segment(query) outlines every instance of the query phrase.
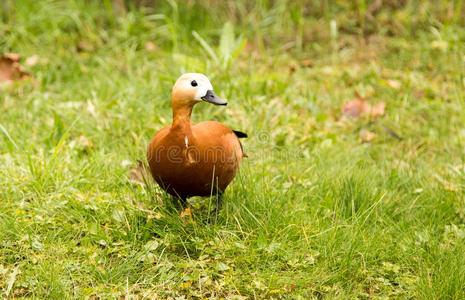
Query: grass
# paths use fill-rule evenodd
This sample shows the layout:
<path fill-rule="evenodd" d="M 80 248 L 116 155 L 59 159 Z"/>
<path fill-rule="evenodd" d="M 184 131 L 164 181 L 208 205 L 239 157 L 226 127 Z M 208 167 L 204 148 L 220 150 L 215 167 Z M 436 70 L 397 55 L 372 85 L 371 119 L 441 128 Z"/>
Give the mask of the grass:
<path fill-rule="evenodd" d="M 465 298 L 465 168 L 464 159 L 465 59 L 464 2 L 386 1 L 385 6 L 374 13 L 366 0 L 350 4 L 344 2 L 246 1 L 218 3 L 211 1 L 159 2 L 157 7 L 132 8 L 117 17 L 110 1 L 43 1 L 21 0 L 2 3 L 0 52 L 18 52 L 25 58 L 38 54 L 39 64 L 25 67 L 34 78 L 2 87 L 0 95 L 0 286 L 3 297 L 56 298 L 167 298 L 171 297 L 244 299 L 249 298 L 333 299 L 370 298 L 461 299 Z M 171 121 L 169 93 L 174 80 L 186 70 L 208 74 L 217 92 L 231 101 L 227 109 L 200 104 L 194 111 L 194 121 L 215 119 L 250 134 L 244 145 L 249 156 L 226 195 L 224 207 L 214 225 L 205 223 L 205 204 L 196 198 L 193 219 L 180 219 L 167 197 L 154 183 L 140 184 L 130 182 L 128 172 L 138 159 L 144 159 L 146 146 L 153 133 Z M 341 107 L 358 94 L 371 103 L 386 102 L 386 114 L 379 118 L 342 118 Z M 359 140 L 362 129 L 375 133 L 377 137 L 365 144 Z"/>

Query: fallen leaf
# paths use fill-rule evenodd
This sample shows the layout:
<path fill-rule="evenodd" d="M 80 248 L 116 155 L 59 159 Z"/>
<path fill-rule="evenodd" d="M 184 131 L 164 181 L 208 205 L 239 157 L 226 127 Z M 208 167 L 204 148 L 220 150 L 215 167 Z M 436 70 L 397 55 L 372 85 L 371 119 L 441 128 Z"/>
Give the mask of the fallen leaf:
<path fill-rule="evenodd" d="M 262 282 L 258 279 L 254 280 L 253 279 L 252 283 L 255 287 L 256 288 L 260 290 L 262 290 L 262 291 L 267 289 L 267 286 Z"/>
<path fill-rule="evenodd" d="M 297 285 L 295 284 L 286 284 L 284 288 L 288 293 L 294 291 L 297 287 Z"/>
<path fill-rule="evenodd" d="M 126 221 L 125 213 L 123 209 L 115 209 L 112 214 L 112 218 L 117 222 L 122 223 Z"/>
<path fill-rule="evenodd" d="M 147 252 L 147 253 L 141 256 L 139 260 L 142 262 L 149 264 L 152 264 L 156 262 L 157 258 L 158 257 L 151 252 Z"/>
<path fill-rule="evenodd" d="M 355 118 L 359 117 L 363 115 L 368 115 L 373 118 L 377 118 L 384 115 L 385 109 L 385 102 L 380 102 L 372 106 L 365 100 L 361 97 L 354 98 L 355 99 L 345 103 L 343 106 L 342 111 L 343 115 L 350 117 Z"/>
<path fill-rule="evenodd" d="M 147 51 L 152 52 L 153 52 L 157 50 L 157 47 L 153 42 L 149 41 L 145 43 L 145 46 L 144 46 Z"/>
<path fill-rule="evenodd" d="M 212 281 L 210 277 L 207 275 L 208 276 L 201 277 L 199 280 L 199 284 L 204 287 L 207 287 L 212 285 Z M 227 299 L 232 300 L 239 300 L 239 298 L 232 298 L 228 297 Z M 242 298 L 245 299 L 247 298 Z"/>
<path fill-rule="evenodd" d="M 78 139 L 78 143 L 80 147 L 84 150 L 88 150 L 92 148 L 93 148 L 93 144 L 86 136 L 82 135 L 80 135 Z"/>
<path fill-rule="evenodd" d="M 344 115 L 355 118 L 370 111 L 370 105 L 362 98 L 357 98 L 355 99 L 350 101 L 344 104 L 342 111 Z"/>
<path fill-rule="evenodd" d="M 32 241 L 31 245 L 32 249 L 37 250 L 35 251 L 39 251 L 43 250 L 43 244 L 38 240 L 36 239 Z"/>
<path fill-rule="evenodd" d="M 311 59 L 305 59 L 301 61 L 300 62 L 300 63 L 302 67 L 306 67 L 308 68 L 313 67 L 314 63 Z"/>
<path fill-rule="evenodd" d="M 88 152 L 94 147 L 92 141 L 89 140 L 86 136 L 82 135 L 78 136 L 80 137 L 74 139 L 69 143 L 69 147 L 72 149 L 76 149 L 83 152 Z"/>
<path fill-rule="evenodd" d="M 265 250 L 269 253 L 273 253 L 280 248 L 281 244 L 276 242 L 272 242 Z"/>
<path fill-rule="evenodd" d="M 376 134 L 368 130 L 364 129 L 363 128 L 360 132 L 360 138 L 362 143 L 368 143 L 372 141 L 372 140 L 376 138 Z"/>
<path fill-rule="evenodd" d="M 413 94 L 415 98 L 423 98 L 425 95 L 426 94 L 424 90 L 417 89 L 419 90 L 414 90 Z"/>
<path fill-rule="evenodd" d="M 156 240 L 152 240 L 148 242 L 144 245 L 144 249 L 147 251 L 153 251 L 157 249 L 159 245 L 159 242 Z"/>
<path fill-rule="evenodd" d="M 19 266 L 16 266 L 8 278 L 6 282 L 6 286 L 7 285 L 5 293 L 7 297 L 8 297 L 16 281 L 17 275 L 20 274 Z"/>
<path fill-rule="evenodd" d="M 222 262 L 219 262 L 216 267 L 217 270 L 220 271 L 225 271 L 229 270 L 229 266 Z"/>
<path fill-rule="evenodd" d="M 102 239 L 97 242 L 100 246 L 105 247 L 109 246 L 108 245 L 108 243 L 104 240 Z"/>
<path fill-rule="evenodd" d="M 21 80 L 25 79 L 29 77 L 28 73 L 24 71 L 19 63 L 19 54 L 13 53 L 7 53 L 0 56 L 0 82 L 10 83 L 17 80 Z"/>

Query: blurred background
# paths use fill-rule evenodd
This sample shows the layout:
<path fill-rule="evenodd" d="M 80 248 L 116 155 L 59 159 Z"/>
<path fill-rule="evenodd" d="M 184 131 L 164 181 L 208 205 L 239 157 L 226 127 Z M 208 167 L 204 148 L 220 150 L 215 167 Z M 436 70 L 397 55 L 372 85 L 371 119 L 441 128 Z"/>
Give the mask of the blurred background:
<path fill-rule="evenodd" d="M 234 127 L 269 132 L 276 144 L 318 142 L 318 133 L 310 134 L 328 119 L 339 119 L 340 111 L 363 110 L 364 103 L 354 103 L 350 100 L 371 100 L 380 107 L 391 100 L 399 109 L 396 114 L 404 113 L 402 106 L 406 97 L 449 100 L 458 94 L 463 95 L 462 88 L 463 44 L 464 6 L 461 1 L 186 1 L 14 1 L 4 0 L 1 6 L 2 17 L 0 51 L 7 54 L 3 59 L 3 77 L 6 82 L 29 77 L 35 85 L 19 85 L 16 93 L 41 93 L 40 97 L 31 102 L 24 100 L 22 113 L 37 114 L 34 122 L 40 122 L 40 114 L 60 111 L 55 117 L 73 120 L 79 116 L 80 129 L 92 126 L 111 126 L 112 135 L 123 135 L 130 131 L 141 138 L 154 130 L 153 121 L 167 122 L 170 116 L 169 93 L 173 82 L 182 72 L 193 71 L 206 73 L 215 83 L 214 87 L 225 97 L 241 104 L 239 108 L 225 112 L 236 116 L 229 120 Z M 93 115 L 83 115 L 81 107 L 98 105 L 106 113 L 124 116 L 89 122 Z M 389 134 L 396 135 L 399 117 L 386 120 Z M 298 133 L 289 125 L 297 119 L 306 119 Z M 205 107 L 207 114 L 222 119 L 224 112 Z M 17 130 L 19 136 L 35 126 L 30 122 Z"/>

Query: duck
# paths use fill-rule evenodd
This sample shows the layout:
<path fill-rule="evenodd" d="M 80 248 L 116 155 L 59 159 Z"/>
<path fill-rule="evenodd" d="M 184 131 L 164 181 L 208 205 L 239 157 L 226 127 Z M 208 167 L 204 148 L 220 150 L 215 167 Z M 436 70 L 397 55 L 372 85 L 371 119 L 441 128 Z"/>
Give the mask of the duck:
<path fill-rule="evenodd" d="M 185 208 L 188 198 L 196 196 L 205 197 L 216 196 L 216 213 L 221 207 L 223 194 L 238 172 L 241 161 L 246 156 L 239 138 L 244 138 L 248 135 L 240 131 L 233 130 L 227 126 L 217 121 L 206 121 L 195 124 L 191 123 L 191 116 L 194 106 L 200 103 L 207 103 L 220 106 L 227 106 L 227 101 L 219 97 L 214 91 L 211 83 L 206 75 L 198 73 L 187 73 L 181 75 L 174 84 L 171 92 L 172 124 L 163 128 L 154 135 L 148 146 L 147 157 L 150 172 L 154 180 L 162 189 L 173 197 L 179 199 Z"/>

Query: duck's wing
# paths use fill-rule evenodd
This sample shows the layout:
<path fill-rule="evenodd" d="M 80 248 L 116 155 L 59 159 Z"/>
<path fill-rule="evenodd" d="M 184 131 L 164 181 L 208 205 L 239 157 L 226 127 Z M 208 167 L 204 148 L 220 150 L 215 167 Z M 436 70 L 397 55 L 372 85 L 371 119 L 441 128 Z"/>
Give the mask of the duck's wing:
<path fill-rule="evenodd" d="M 240 131 L 232 130 L 236 136 L 240 139 L 241 138 L 246 138 L 249 136 L 245 133 Z"/>
<path fill-rule="evenodd" d="M 202 144 L 207 144 L 211 146 L 217 146 L 218 142 L 220 145 L 225 141 L 221 141 L 215 140 L 219 137 L 227 137 L 227 143 L 231 143 L 235 144 L 235 137 L 238 143 L 239 142 L 243 157 L 247 157 L 243 150 L 243 147 L 239 139 L 248 137 L 246 133 L 239 131 L 233 130 L 226 126 L 218 122 L 214 121 L 207 121 L 196 124 L 192 127 L 194 135 L 198 140 L 202 141 L 201 145 Z"/>

